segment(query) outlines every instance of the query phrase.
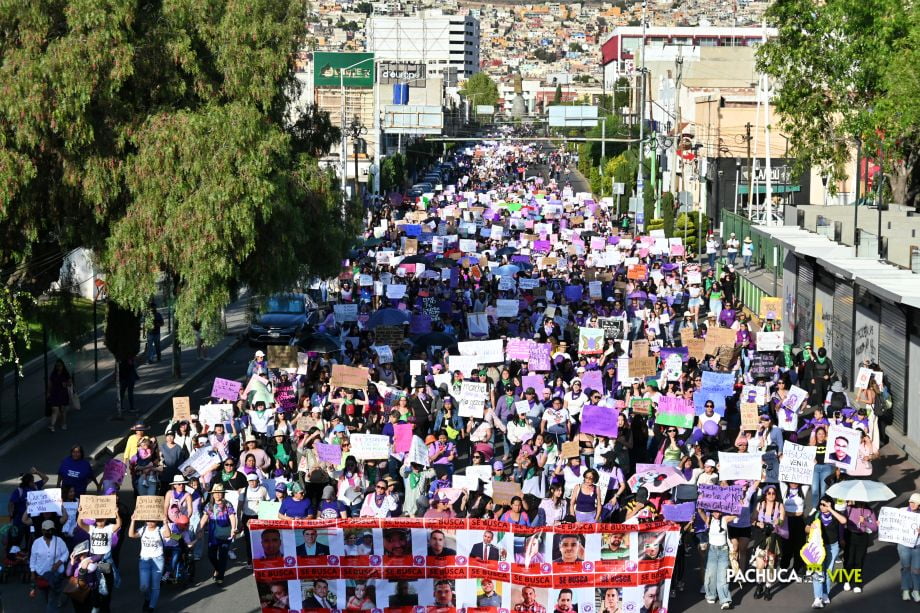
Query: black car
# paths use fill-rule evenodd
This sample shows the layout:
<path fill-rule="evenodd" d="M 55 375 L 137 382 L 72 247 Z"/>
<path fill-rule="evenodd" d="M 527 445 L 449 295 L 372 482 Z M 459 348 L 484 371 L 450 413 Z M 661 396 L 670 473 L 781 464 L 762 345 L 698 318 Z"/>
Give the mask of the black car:
<path fill-rule="evenodd" d="M 289 344 L 308 328 L 317 324 L 319 315 L 316 303 L 308 295 L 299 293 L 286 293 L 272 295 L 265 299 L 260 306 L 259 312 L 249 326 L 248 331 L 248 339 L 251 345 L 274 344 Z"/>

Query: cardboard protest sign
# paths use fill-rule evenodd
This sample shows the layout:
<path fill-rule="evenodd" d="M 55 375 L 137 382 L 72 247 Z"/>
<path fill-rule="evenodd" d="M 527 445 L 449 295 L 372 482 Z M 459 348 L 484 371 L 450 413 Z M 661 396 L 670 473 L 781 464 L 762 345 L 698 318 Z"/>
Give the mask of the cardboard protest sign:
<path fill-rule="evenodd" d="M 687 346 L 687 343 L 695 338 L 695 331 L 690 327 L 680 328 L 680 333 L 681 345 Z"/>
<path fill-rule="evenodd" d="M 138 496 L 136 500 L 136 507 L 131 519 L 138 521 L 163 521 L 165 518 L 163 506 L 165 501 L 163 496 Z"/>
<path fill-rule="evenodd" d="M 650 348 L 648 340 L 636 340 L 632 342 L 631 351 L 631 357 L 635 358 L 639 358 L 648 357 Z"/>
<path fill-rule="evenodd" d="M 578 441 L 567 441 L 561 445 L 560 454 L 562 458 L 567 459 L 580 456 L 580 447 Z"/>
<path fill-rule="evenodd" d="M 712 328 L 707 331 L 704 348 L 704 353 L 712 355 L 716 355 L 719 347 L 725 346 L 734 348 L 736 340 L 736 332 L 728 328 Z"/>
<path fill-rule="evenodd" d="M 268 363 L 271 368 L 288 369 L 295 370 L 298 368 L 297 347 L 289 345 L 271 345 L 267 347 L 267 355 Z M 357 313 L 355 313 L 355 321 L 357 318 Z"/>
<path fill-rule="evenodd" d="M 760 297 L 759 317 L 763 319 L 780 320 L 782 317 L 782 297 Z"/>
<path fill-rule="evenodd" d="M 418 240 L 414 238 L 405 239 L 404 251 L 405 255 L 413 255 L 417 254 L 418 250 Z"/>
<path fill-rule="evenodd" d="M 200 407 L 199 412 L 199 419 L 201 423 L 212 427 L 218 423 L 223 424 L 230 422 L 233 418 L 233 404 L 208 404 Z"/>
<path fill-rule="evenodd" d="M 630 401 L 630 409 L 634 414 L 641 415 L 648 415 L 651 409 L 653 402 L 651 398 L 632 398 Z"/>
<path fill-rule="evenodd" d="M 762 475 L 762 460 L 760 455 L 752 453 L 730 453 L 718 451 L 719 459 L 719 473 L 720 479 L 729 481 L 736 480 L 760 480 Z"/>
<path fill-rule="evenodd" d="M 741 430 L 757 430 L 759 426 L 759 421 L 758 406 L 756 403 L 746 402 L 740 402 L 741 422 Z"/>
<path fill-rule="evenodd" d="M 639 378 L 652 377 L 657 374 L 657 359 L 654 357 L 634 357 L 629 360 L 629 373 L 631 377 Z"/>
<path fill-rule="evenodd" d="M 920 514 L 911 512 L 907 509 L 888 507 L 882 507 L 878 516 L 879 541 L 895 543 L 911 548 L 915 547 L 918 541 L 918 532 L 920 532 Z"/>
<path fill-rule="evenodd" d="M 239 398 L 242 385 L 240 382 L 216 377 L 214 380 L 210 396 L 214 398 L 222 399 L 234 402 Z"/>
<path fill-rule="evenodd" d="M 332 365 L 331 386 L 333 388 L 341 387 L 352 389 L 366 389 L 369 378 L 369 372 L 367 368 L 361 367 L 355 367 L 340 365 Z"/>
<path fill-rule="evenodd" d="M 779 480 L 783 482 L 796 483 L 808 485 L 812 484 L 815 463 L 816 447 L 808 445 L 801 445 L 787 441 L 783 447 L 783 454 L 779 464 Z"/>
<path fill-rule="evenodd" d="M 62 513 L 62 492 L 61 488 L 48 488 L 43 490 L 27 491 L 27 512 L 30 516 L 34 517 L 44 513 L 52 512 L 61 515 Z"/>
<path fill-rule="evenodd" d="M 691 428 L 693 424 L 695 413 L 694 406 L 681 397 L 667 396 L 661 395 L 658 399 L 658 407 L 656 415 L 656 424 L 673 426 L 681 428 Z"/>
<path fill-rule="evenodd" d="M 828 429 L 827 436 L 827 452 L 825 456 L 825 462 L 846 470 L 853 470 L 856 466 L 858 451 L 861 435 L 860 430 L 850 428 L 833 423 Z"/>
<path fill-rule="evenodd" d="M 586 404 L 582 410 L 580 431 L 585 433 L 608 437 L 612 438 L 616 438 L 618 433 L 618 420 L 619 412 L 615 408 Z"/>
<path fill-rule="evenodd" d="M 699 508 L 704 510 L 717 511 L 731 515 L 737 515 L 741 513 L 742 505 L 741 503 L 743 494 L 741 486 L 726 486 L 698 484 L 698 498 L 696 503 Z"/>
<path fill-rule="evenodd" d="M 389 458 L 389 437 L 385 435 L 363 434 L 356 433 L 351 435 L 350 440 L 352 448 L 352 453 L 358 461 L 371 460 L 381 460 Z"/>
<path fill-rule="evenodd" d="M 404 339 L 404 330 L 403 326 L 379 326 L 374 329 L 375 345 L 385 345 L 394 348 L 400 347 Z"/>
<path fill-rule="evenodd" d="M 687 348 L 689 357 L 693 357 L 699 361 L 703 359 L 705 355 L 705 340 L 693 338 L 684 344 Z"/>
<path fill-rule="evenodd" d="M 484 414 L 484 410 L 485 402 L 488 396 L 488 384 L 475 382 L 463 381 L 461 385 L 461 389 L 459 399 L 459 416 L 464 417 L 472 417 L 481 419 Z"/>
<path fill-rule="evenodd" d="M 173 413 L 173 421 L 187 421 L 191 419 L 191 415 L 190 398 L 186 396 L 187 397 L 175 397 L 172 399 Z"/>
<path fill-rule="evenodd" d="M 337 466 L 341 463 L 342 455 L 342 448 L 340 445 L 320 443 L 314 443 L 314 448 L 316 452 L 317 458 L 320 462 L 326 462 Z"/>
<path fill-rule="evenodd" d="M 521 487 L 518 483 L 514 482 L 494 481 L 492 485 L 493 492 L 492 497 L 494 503 L 499 505 L 510 504 L 512 499 L 523 495 Z"/>
<path fill-rule="evenodd" d="M 87 518 L 98 519 L 113 519 L 117 517 L 117 504 L 115 495 L 101 496 L 93 496 L 85 494 L 80 496 L 79 503 L 79 515 L 81 519 Z"/>
<path fill-rule="evenodd" d="M 758 332 L 756 347 L 757 351 L 782 351 L 784 342 L 784 334 L 781 330 L 777 332 Z"/>

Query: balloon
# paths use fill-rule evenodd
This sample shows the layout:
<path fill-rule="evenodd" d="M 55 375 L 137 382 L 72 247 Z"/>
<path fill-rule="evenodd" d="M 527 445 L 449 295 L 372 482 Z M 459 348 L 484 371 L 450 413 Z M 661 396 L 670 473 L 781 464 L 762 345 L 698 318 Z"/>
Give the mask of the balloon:
<path fill-rule="evenodd" d="M 688 441 L 688 445 L 693 445 L 697 443 L 703 437 L 703 433 L 701 432 L 699 428 L 694 428 L 694 429 Z"/>
<path fill-rule="evenodd" d="M 703 424 L 702 430 L 705 434 L 709 436 L 716 436 L 719 431 L 719 425 L 714 421 L 708 421 Z"/>

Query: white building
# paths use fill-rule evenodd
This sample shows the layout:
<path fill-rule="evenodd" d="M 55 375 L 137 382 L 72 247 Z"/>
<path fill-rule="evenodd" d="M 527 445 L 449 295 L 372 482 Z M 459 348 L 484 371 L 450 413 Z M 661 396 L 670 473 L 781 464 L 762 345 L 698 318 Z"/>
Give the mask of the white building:
<path fill-rule="evenodd" d="M 426 64 L 428 78 L 442 77 L 449 87 L 479 71 L 480 54 L 480 25 L 478 19 L 469 15 L 446 15 L 439 9 L 429 9 L 412 16 L 373 16 L 366 21 L 367 51 L 374 53 L 378 61 L 418 62 Z"/>

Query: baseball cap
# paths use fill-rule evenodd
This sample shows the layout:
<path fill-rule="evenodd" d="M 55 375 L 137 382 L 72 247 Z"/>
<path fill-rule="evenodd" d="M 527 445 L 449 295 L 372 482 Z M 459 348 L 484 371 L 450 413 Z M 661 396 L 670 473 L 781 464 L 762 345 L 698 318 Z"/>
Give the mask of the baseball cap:
<path fill-rule="evenodd" d="M 264 357 L 265 355 L 264 351 L 260 350 L 258 350 L 255 352 L 255 356 L 258 357 Z"/>
<path fill-rule="evenodd" d="M 915 493 L 910 496 L 909 501 L 910 503 L 919 504 L 920 504 L 920 493 Z"/>
<path fill-rule="evenodd" d="M 709 459 L 705 461 L 704 465 L 707 466 L 716 467 L 717 463 L 712 459 Z"/>
<path fill-rule="evenodd" d="M 44 530 L 54 530 L 55 528 L 55 524 L 53 521 L 49 520 L 45 520 L 41 525 L 41 529 Z"/>
<path fill-rule="evenodd" d="M 502 461 L 495 461 L 493 464 L 493 470 L 501 471 L 504 470 L 504 465 Z"/>
<path fill-rule="evenodd" d="M 249 473 L 247 476 L 247 481 L 258 481 L 259 477 L 257 473 L 253 472 L 254 473 Z"/>

